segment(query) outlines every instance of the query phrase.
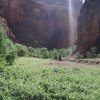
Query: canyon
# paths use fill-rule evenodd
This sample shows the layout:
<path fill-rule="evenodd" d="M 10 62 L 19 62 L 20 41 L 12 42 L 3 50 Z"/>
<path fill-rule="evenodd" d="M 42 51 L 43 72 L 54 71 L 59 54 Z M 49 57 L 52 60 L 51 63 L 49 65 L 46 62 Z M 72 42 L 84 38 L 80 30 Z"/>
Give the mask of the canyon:
<path fill-rule="evenodd" d="M 62 0 L 64 1 L 58 0 L 0 0 L 0 24 L 5 28 L 6 32 L 12 41 L 20 43 L 23 44 L 27 46 L 36 47 L 47 47 L 48 49 L 59 48 L 66 48 L 71 46 L 75 43 L 76 46 L 77 44 L 77 50 L 81 53 L 83 53 L 89 50 L 93 47 L 98 47 L 96 48 L 100 49 L 100 43 L 99 45 L 100 39 L 100 11 L 99 13 L 100 5 L 99 7 L 100 1 L 98 0 L 86 0 L 84 4 L 82 4 L 82 1 L 78 0 L 72 0 L 72 5 L 73 9 L 70 9 L 68 0 Z M 70 21 L 72 18 L 73 24 L 72 22 L 70 26 Z M 71 14 L 71 19 L 69 17 L 70 12 Z"/>
<path fill-rule="evenodd" d="M 71 12 L 73 13 L 74 27 L 75 32 L 76 30 L 76 24 L 80 9 L 82 5 L 82 2 L 79 0 L 73 0 L 73 4 L 74 9 L 69 9 L 69 4 L 68 0 L 62 0 L 64 1 L 58 0 L 0 0 L 0 15 L 5 19 L 7 23 L 6 23 L 9 28 L 12 32 L 9 33 L 9 35 L 13 40 L 25 45 L 35 47 L 47 47 L 48 49 L 59 48 L 66 48 L 70 46 L 74 43 L 75 39 L 75 37 L 74 39 L 75 34 L 71 33 L 70 29 L 69 20 L 69 12 Z M 71 37 L 73 37 L 70 42 L 70 34 L 72 34 Z M 13 33 L 13 37 L 12 35 Z M 11 36 L 10 35 L 11 33 Z"/>

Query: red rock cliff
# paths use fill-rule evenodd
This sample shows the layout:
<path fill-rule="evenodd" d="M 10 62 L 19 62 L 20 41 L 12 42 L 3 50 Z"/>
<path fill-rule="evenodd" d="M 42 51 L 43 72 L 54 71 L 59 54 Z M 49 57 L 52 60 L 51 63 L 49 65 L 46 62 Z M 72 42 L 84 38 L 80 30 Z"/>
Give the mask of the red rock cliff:
<path fill-rule="evenodd" d="M 85 52 L 91 48 L 95 46 L 99 48 L 100 50 L 100 0 L 86 0 L 86 1 L 81 10 L 81 12 L 78 22 L 78 38 L 77 42 L 78 46 L 78 51 L 80 51 L 80 53 L 84 53 Z"/>
<path fill-rule="evenodd" d="M 49 4 L 54 4 L 55 6 L 55 7 L 51 5 L 48 7 L 47 5 L 45 8 L 45 6 L 41 0 L 42 3 L 38 2 L 37 1 L 37 0 L 0 0 L 0 4 L 1 16 L 3 16 L 6 20 L 10 29 L 11 29 L 13 33 L 16 37 L 19 42 L 20 43 L 24 44 L 28 46 L 39 47 L 44 47 L 44 46 L 51 49 L 51 48 L 55 48 L 68 47 L 69 42 L 70 42 L 68 38 L 69 38 L 70 31 L 69 28 L 69 20 L 68 16 L 69 10 L 67 6 L 68 6 L 68 2 L 66 2 L 66 8 L 65 5 L 65 1 L 67 0 L 64 0 L 64 2 L 61 2 L 61 0 L 59 0 L 56 2 L 49 0 L 47 1 L 51 3 Z M 73 2 L 76 9 L 74 9 L 74 14 L 76 19 L 77 17 L 77 16 L 79 13 L 80 6 L 78 7 L 76 4 L 76 2 Z M 78 5 L 80 5 L 81 5 L 80 0 L 77 0 Z"/>
<path fill-rule="evenodd" d="M 46 25 L 45 19 L 46 15 L 45 10 L 42 6 L 30 0 L 2 0 L 2 15 L 7 21 L 8 25 L 13 32 L 13 33 L 16 37 L 19 42 L 26 45 L 31 46 L 37 47 L 44 46 L 45 46 L 45 43 L 44 43 L 48 37 Z"/>

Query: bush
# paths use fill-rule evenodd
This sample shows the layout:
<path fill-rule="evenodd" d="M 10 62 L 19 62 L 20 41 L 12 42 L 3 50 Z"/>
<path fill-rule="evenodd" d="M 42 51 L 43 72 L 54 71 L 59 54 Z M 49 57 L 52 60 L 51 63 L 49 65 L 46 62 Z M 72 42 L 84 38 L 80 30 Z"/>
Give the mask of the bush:
<path fill-rule="evenodd" d="M 70 54 L 70 50 L 69 49 L 61 48 L 63 49 L 58 49 L 58 54 L 62 56 L 63 57 L 65 57 L 69 55 Z"/>
<path fill-rule="evenodd" d="M 2 60 L 2 61 L 5 60 L 7 63 L 9 63 L 9 64 L 13 64 L 16 55 L 16 48 L 15 45 L 13 43 L 10 39 L 9 40 L 4 30 L 2 27 L 0 27 L 0 62 Z M 13 58 L 12 58 L 12 55 L 13 55 Z M 9 57 L 9 60 L 8 60 L 8 57 Z M 8 56 L 9 55 L 9 56 Z"/>
<path fill-rule="evenodd" d="M 45 48 L 39 48 L 27 47 L 21 44 L 16 43 L 17 53 L 17 54 L 19 57 L 26 56 L 39 58 L 43 58 L 46 59 L 51 58 L 55 59 L 56 56 L 58 58 L 59 55 L 61 55 L 61 57 L 67 57 L 69 55 L 70 51 L 70 49 L 64 49 L 66 48 L 58 49 L 54 49 L 49 51 L 48 49 L 44 47 Z"/>
<path fill-rule="evenodd" d="M 97 54 L 97 58 L 100 58 L 100 54 Z"/>
<path fill-rule="evenodd" d="M 6 56 L 6 60 L 9 65 L 12 65 L 15 59 L 15 55 L 12 53 Z"/>
<path fill-rule="evenodd" d="M 78 52 L 75 54 L 75 58 L 78 59 L 83 59 L 84 57 L 84 55 L 83 55 Z"/>
<path fill-rule="evenodd" d="M 56 58 L 54 57 L 59 55 L 58 49 L 53 49 L 53 51 L 51 53 L 51 58 L 55 59 Z"/>
<path fill-rule="evenodd" d="M 16 48 L 14 44 L 8 39 L 7 40 L 6 45 L 7 43 L 6 52 L 7 50 L 5 58 L 7 63 L 10 65 L 12 65 L 13 64 L 16 57 Z"/>
<path fill-rule="evenodd" d="M 62 61 L 62 58 L 60 54 L 58 57 L 59 62 L 60 61 Z"/>
<path fill-rule="evenodd" d="M 16 43 L 15 45 L 17 49 L 17 56 L 21 57 L 24 56 L 28 56 L 28 51 L 27 47 L 21 44 Z"/>
<path fill-rule="evenodd" d="M 91 50 L 91 52 L 96 54 L 97 52 L 97 47 L 92 47 Z"/>
<path fill-rule="evenodd" d="M 1 26 L 0 28 L 0 56 L 1 60 L 5 58 L 4 57 L 6 56 L 6 41 L 7 37 L 3 28 Z"/>
<path fill-rule="evenodd" d="M 87 51 L 86 54 L 86 58 L 93 58 L 93 53 L 89 51 Z"/>
<path fill-rule="evenodd" d="M 28 47 L 28 55 L 31 57 L 35 57 L 35 52 L 34 48 L 30 47 Z"/>
<path fill-rule="evenodd" d="M 49 52 L 47 48 L 40 48 L 40 54 L 41 54 L 43 58 L 49 58 Z"/>

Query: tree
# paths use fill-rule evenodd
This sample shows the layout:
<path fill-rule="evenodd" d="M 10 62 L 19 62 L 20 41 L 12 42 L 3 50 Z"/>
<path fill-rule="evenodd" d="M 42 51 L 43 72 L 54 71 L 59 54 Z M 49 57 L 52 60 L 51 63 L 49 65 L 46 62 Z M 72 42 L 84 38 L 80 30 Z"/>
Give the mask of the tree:
<path fill-rule="evenodd" d="M 16 48 L 13 42 L 8 38 L 4 29 L 2 28 L 4 27 L 0 27 L 0 59 L 1 63 L 3 61 L 5 61 L 11 65 L 13 64 L 16 54 Z"/>

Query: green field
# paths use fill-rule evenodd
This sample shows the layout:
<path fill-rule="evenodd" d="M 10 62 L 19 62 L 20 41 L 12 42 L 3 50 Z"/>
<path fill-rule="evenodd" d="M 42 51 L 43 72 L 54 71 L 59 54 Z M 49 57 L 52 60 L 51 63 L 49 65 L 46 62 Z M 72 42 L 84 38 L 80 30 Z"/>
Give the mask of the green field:
<path fill-rule="evenodd" d="M 77 64 L 75 63 L 60 62 L 55 61 L 47 60 L 32 58 L 19 58 L 14 62 L 16 63 L 12 66 L 4 67 L 6 68 L 2 71 L 0 71 L 0 100 L 100 100 L 100 70 L 99 65 L 97 66 Z"/>

